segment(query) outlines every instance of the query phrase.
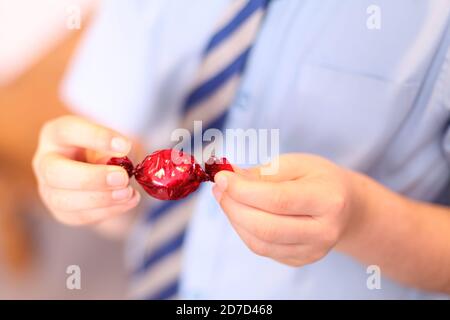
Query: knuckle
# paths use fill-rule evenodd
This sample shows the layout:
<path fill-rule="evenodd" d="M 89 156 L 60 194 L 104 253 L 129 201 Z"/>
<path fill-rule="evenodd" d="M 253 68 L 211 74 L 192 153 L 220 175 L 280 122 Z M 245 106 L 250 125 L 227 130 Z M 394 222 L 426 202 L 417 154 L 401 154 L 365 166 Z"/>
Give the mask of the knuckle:
<path fill-rule="evenodd" d="M 39 167 L 39 162 L 40 162 L 39 158 L 37 154 L 35 154 L 32 159 L 31 164 L 32 169 L 36 177 L 37 176 L 38 176 L 40 172 Z"/>
<path fill-rule="evenodd" d="M 109 219 L 120 214 L 125 212 L 125 208 L 114 207 L 109 208 L 105 208 L 101 209 L 100 208 L 84 211 L 77 214 L 77 223 L 80 225 L 90 225 L 98 223 Z"/>
<path fill-rule="evenodd" d="M 72 203 L 71 199 L 67 195 L 63 195 L 50 191 L 48 194 L 48 202 L 50 207 L 55 210 L 62 211 L 68 211 L 72 207 Z"/>
<path fill-rule="evenodd" d="M 336 192 L 331 196 L 330 194 L 329 201 L 329 208 L 331 212 L 338 213 L 343 211 L 347 205 L 347 198 L 344 192 L 338 192 L 340 191 Z"/>
<path fill-rule="evenodd" d="M 277 238 L 277 231 L 272 225 L 268 224 L 261 224 L 260 226 L 256 227 L 255 233 L 259 239 L 269 242 L 274 242 Z"/>
<path fill-rule="evenodd" d="M 52 119 L 45 122 L 43 124 L 40 131 L 40 137 L 42 138 L 48 135 L 53 129 L 58 120 L 58 118 L 56 119 Z"/>
<path fill-rule="evenodd" d="M 49 120 L 44 123 L 41 128 L 39 132 L 37 150 L 38 150 L 43 146 L 47 145 L 52 139 L 54 129 L 55 125 L 54 124 L 56 120 L 52 119 L 54 120 Z"/>
<path fill-rule="evenodd" d="M 57 128 L 57 130 L 62 130 L 63 132 L 65 128 L 67 128 L 71 127 L 71 124 L 75 123 L 80 120 L 79 119 L 77 116 L 73 115 L 64 115 L 50 121 L 49 124 Z"/>
<path fill-rule="evenodd" d="M 336 228 L 329 228 L 324 234 L 323 243 L 326 248 L 332 247 L 337 243 L 340 236 L 340 233 L 338 229 Z"/>
<path fill-rule="evenodd" d="M 58 117 L 51 120 L 46 123 L 51 127 L 57 127 L 58 129 L 66 127 L 68 124 L 74 121 L 75 121 L 76 117 L 72 115 L 65 115 Z"/>
<path fill-rule="evenodd" d="M 304 266 L 306 263 L 300 259 L 292 258 L 291 259 L 287 259 L 282 261 L 279 261 L 291 267 L 296 267 L 296 268 Z"/>
<path fill-rule="evenodd" d="M 39 169 L 42 175 L 43 180 L 46 184 L 51 186 L 55 184 L 55 177 L 57 176 L 54 163 L 50 161 L 47 160 L 49 159 L 45 159 L 40 163 L 40 167 Z"/>
<path fill-rule="evenodd" d="M 59 134 L 63 134 L 68 131 L 64 129 L 68 127 L 68 123 L 73 122 L 76 117 L 72 115 L 65 115 L 46 121 L 42 126 L 40 132 L 40 141 L 45 140 L 45 138 L 54 134 L 55 132 Z"/>
<path fill-rule="evenodd" d="M 316 262 L 322 259 L 328 252 L 328 250 L 324 250 L 323 248 L 322 250 L 318 249 L 320 250 L 315 250 L 312 252 L 310 254 L 308 258 L 308 264 Z"/>
<path fill-rule="evenodd" d="M 95 175 L 92 175 L 88 172 L 84 172 L 78 176 L 78 185 L 79 189 L 84 190 L 92 190 L 96 187 L 98 187 L 97 178 Z"/>
<path fill-rule="evenodd" d="M 272 194 L 272 202 L 276 208 L 277 208 L 281 210 L 286 210 L 290 208 L 291 206 L 291 200 L 289 197 L 287 192 L 286 191 L 285 193 L 283 189 L 277 189 L 277 191 L 274 190 Z"/>
<path fill-rule="evenodd" d="M 77 224 L 75 220 L 73 218 L 71 214 L 64 210 L 62 210 L 58 207 L 59 205 L 52 192 L 53 191 L 48 191 L 42 196 L 45 204 L 48 210 L 51 214 L 55 220 L 65 225 L 75 225 Z M 42 195 L 45 192 L 41 192 Z"/>
<path fill-rule="evenodd" d="M 75 226 L 80 226 L 89 225 L 97 222 L 101 220 L 98 216 L 104 214 L 101 212 L 97 213 L 97 209 L 92 212 L 92 210 L 79 211 L 75 212 L 68 211 L 57 209 L 53 209 L 52 212 L 55 219 L 60 222 L 66 225 Z"/>
<path fill-rule="evenodd" d="M 38 186 L 37 190 L 40 197 L 43 203 L 49 208 L 50 208 L 50 206 L 48 200 L 48 193 L 47 188 L 42 185 L 38 185 Z"/>
<path fill-rule="evenodd" d="M 55 120 L 54 125 L 54 129 L 53 129 L 55 133 L 59 139 L 57 140 L 66 141 L 71 141 L 72 133 L 72 127 L 70 124 L 70 120 L 69 116 L 65 116 L 63 117 Z M 76 133 L 79 134 L 81 133 Z"/>
<path fill-rule="evenodd" d="M 111 134 L 109 131 L 99 127 L 97 127 L 93 129 L 93 136 L 92 138 L 97 148 L 107 150 L 105 149 L 109 149 L 109 145 L 112 138 Z"/>
<path fill-rule="evenodd" d="M 305 264 L 310 264 L 316 262 L 320 260 L 324 257 L 326 256 L 330 249 L 329 247 L 325 246 L 314 246 L 310 248 L 304 254 L 304 259 L 303 259 Z"/>
<path fill-rule="evenodd" d="M 48 186 L 57 188 L 64 185 L 64 177 L 62 174 L 66 168 L 64 166 L 59 159 L 54 158 L 54 157 L 49 155 L 49 156 L 43 158 L 40 164 L 40 170 L 42 177 L 44 183 Z"/>
<path fill-rule="evenodd" d="M 79 217 L 73 217 L 72 215 L 65 212 L 60 211 L 56 210 L 53 210 L 52 213 L 54 218 L 59 222 L 65 225 L 72 226 L 80 226 L 84 224 L 80 219 Z"/>
<path fill-rule="evenodd" d="M 251 251 L 260 256 L 268 256 L 269 252 L 269 249 L 267 244 L 261 241 L 252 240 L 254 241 L 249 241 L 248 245 Z"/>
<path fill-rule="evenodd" d="M 107 173 L 108 175 L 107 169 L 102 166 L 85 164 L 81 164 L 72 169 L 78 173 L 76 184 L 78 189 L 84 190 L 99 191 L 106 191 L 108 187 L 107 184 Z"/>
<path fill-rule="evenodd" d="M 94 219 L 92 214 L 88 212 L 82 212 L 78 214 L 77 214 L 76 218 L 73 219 L 73 222 L 78 225 L 86 225 L 95 222 L 95 219 Z"/>
<path fill-rule="evenodd" d="M 318 247 L 305 249 L 297 248 L 296 252 L 290 256 L 285 258 L 282 262 L 292 267 L 300 267 L 317 262 L 325 256 L 327 252 L 317 248 Z"/>

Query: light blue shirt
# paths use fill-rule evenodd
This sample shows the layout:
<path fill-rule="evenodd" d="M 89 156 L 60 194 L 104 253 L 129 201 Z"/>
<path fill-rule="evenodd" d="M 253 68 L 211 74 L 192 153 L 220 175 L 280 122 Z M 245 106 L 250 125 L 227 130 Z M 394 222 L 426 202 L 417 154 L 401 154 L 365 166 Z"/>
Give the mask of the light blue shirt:
<path fill-rule="evenodd" d="M 450 2 L 445 0 L 378 0 L 377 4 L 381 10 L 381 30 L 367 28 L 367 8 L 374 2 L 363 0 L 273 0 L 259 35 L 227 122 L 228 128 L 280 128 L 280 152 L 304 152 L 318 154 L 346 167 L 363 172 L 395 191 L 415 199 L 432 202 L 444 191 L 450 176 L 450 136 L 449 132 L 450 108 Z M 153 148 L 164 145 L 178 122 L 177 111 L 193 80 L 201 58 L 201 53 L 211 34 L 218 18 L 231 0 L 177 0 L 129 1 L 111 0 L 106 2 L 79 51 L 63 88 L 63 93 L 67 103 L 78 112 L 131 135 L 145 136 Z M 204 184 L 189 228 L 183 260 L 181 298 L 278 298 L 295 299 L 328 298 L 428 298 L 434 295 L 403 286 L 385 277 L 381 278 L 381 289 L 370 290 L 367 286 L 367 267 L 350 257 L 333 251 L 318 262 L 299 268 L 292 268 L 252 253 L 237 236 L 211 194 L 210 185 Z"/>

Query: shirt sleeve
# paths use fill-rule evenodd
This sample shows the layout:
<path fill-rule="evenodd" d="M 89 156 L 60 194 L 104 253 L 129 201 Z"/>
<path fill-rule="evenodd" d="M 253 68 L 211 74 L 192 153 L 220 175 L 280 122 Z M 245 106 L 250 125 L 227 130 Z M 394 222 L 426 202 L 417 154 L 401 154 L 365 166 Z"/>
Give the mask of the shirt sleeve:
<path fill-rule="evenodd" d="M 157 48 L 157 38 L 152 34 L 156 32 L 152 27 L 157 19 L 162 1 L 150 1 L 144 12 L 152 12 L 151 16 L 145 14 L 137 8 L 138 2 L 134 1 L 108 0 L 103 2 L 97 15 L 84 36 L 66 75 L 61 88 L 61 95 L 63 100 L 72 111 L 126 134 L 137 136 L 147 126 L 152 118 L 152 101 L 156 94 L 155 84 L 157 80 L 156 72 L 152 65 L 157 63 L 154 51 L 148 48 Z"/>

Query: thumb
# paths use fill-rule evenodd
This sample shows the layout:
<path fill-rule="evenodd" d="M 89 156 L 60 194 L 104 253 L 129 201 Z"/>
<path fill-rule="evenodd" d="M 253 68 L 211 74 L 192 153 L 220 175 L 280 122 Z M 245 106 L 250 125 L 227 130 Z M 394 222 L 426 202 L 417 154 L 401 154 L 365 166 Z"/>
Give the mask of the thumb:
<path fill-rule="evenodd" d="M 57 149 L 52 151 L 64 150 L 69 147 L 81 148 L 95 151 L 114 156 L 123 156 L 129 153 L 131 146 L 131 141 L 119 133 L 113 130 L 91 122 L 88 120 L 74 116 L 64 116 L 48 123 L 43 129 L 41 139 L 43 138 L 49 142 L 50 148 Z"/>

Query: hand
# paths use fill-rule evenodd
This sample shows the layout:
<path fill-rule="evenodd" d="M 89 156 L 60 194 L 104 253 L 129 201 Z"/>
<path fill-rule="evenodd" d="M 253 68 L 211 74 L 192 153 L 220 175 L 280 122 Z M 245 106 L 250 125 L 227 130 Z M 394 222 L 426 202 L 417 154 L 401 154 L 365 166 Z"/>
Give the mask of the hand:
<path fill-rule="evenodd" d="M 214 195 L 236 231 L 248 247 L 258 255 L 265 256 L 291 266 L 300 266 L 314 262 L 322 258 L 341 240 L 345 237 L 349 227 L 358 219 L 354 219 L 357 199 L 354 195 L 351 177 L 352 173 L 322 158 L 310 155 L 296 154 L 289 154 L 279 157 L 279 171 L 273 175 L 261 175 L 261 167 L 244 170 L 237 169 L 236 173 L 221 171 L 215 177 L 216 184 L 213 188 Z"/>
<path fill-rule="evenodd" d="M 132 143 L 126 138 L 116 132 L 75 116 L 63 116 L 45 124 L 41 131 L 38 147 L 33 159 L 33 168 L 37 179 L 40 196 L 53 215 L 61 222 L 71 225 L 82 225 L 100 222 L 126 212 L 136 206 L 140 199 L 140 195 L 129 184 L 129 179 L 125 170 L 120 167 L 104 165 L 110 156 L 123 156 L 129 153 Z"/>

